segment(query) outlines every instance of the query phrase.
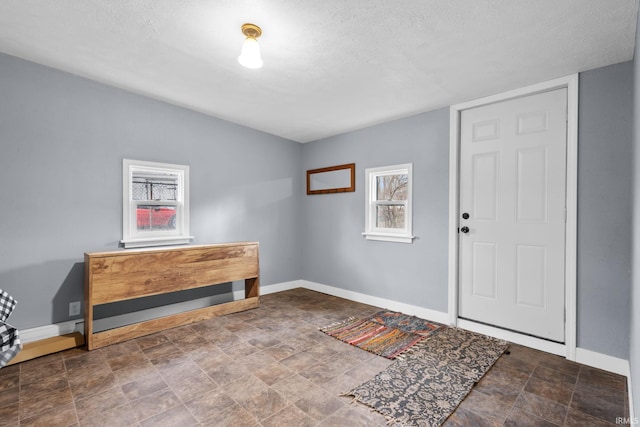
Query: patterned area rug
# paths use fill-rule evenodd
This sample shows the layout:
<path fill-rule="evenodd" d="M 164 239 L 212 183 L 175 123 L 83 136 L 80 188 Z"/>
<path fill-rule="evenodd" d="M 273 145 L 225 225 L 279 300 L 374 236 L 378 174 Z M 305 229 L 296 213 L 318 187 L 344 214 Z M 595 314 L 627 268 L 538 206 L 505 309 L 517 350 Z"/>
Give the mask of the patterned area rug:
<path fill-rule="evenodd" d="M 330 325 L 320 329 L 323 332 L 342 341 L 378 355 L 391 359 L 395 359 L 421 341 L 432 332 L 441 326 L 415 317 L 392 311 L 384 310 L 366 319 L 349 318 L 345 321 Z"/>
<path fill-rule="evenodd" d="M 364 383 L 345 394 L 383 414 L 390 421 L 409 426 L 440 426 L 469 392 L 473 386 L 489 369 L 508 347 L 505 341 L 454 328 L 442 328 L 423 341 L 415 350 L 402 359 L 398 360 L 371 380 Z"/>

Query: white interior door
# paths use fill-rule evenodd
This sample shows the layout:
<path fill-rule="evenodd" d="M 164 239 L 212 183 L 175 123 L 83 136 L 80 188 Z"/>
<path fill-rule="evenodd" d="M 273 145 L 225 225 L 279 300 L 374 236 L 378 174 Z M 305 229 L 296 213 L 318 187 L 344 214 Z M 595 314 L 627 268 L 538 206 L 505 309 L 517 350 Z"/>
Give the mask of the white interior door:
<path fill-rule="evenodd" d="M 565 281 L 566 164 L 567 131 L 567 89 L 558 89 L 551 91 L 465 110 L 461 112 L 460 149 L 459 317 L 564 343 Z"/>

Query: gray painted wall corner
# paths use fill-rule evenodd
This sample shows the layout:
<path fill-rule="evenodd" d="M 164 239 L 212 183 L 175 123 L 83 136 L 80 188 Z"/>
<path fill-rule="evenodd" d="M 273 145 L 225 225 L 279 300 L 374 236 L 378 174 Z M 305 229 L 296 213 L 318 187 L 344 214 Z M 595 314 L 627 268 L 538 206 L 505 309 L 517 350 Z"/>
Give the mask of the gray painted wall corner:
<path fill-rule="evenodd" d="M 632 236 L 629 231 L 632 221 L 632 178 L 633 174 L 632 149 L 632 136 L 633 120 L 632 111 L 633 63 L 627 62 L 580 73 L 578 153 L 578 318 L 578 347 L 628 360 L 631 275 L 631 258 Z"/>
<path fill-rule="evenodd" d="M 640 416 L 640 121 L 638 117 L 640 109 L 640 26 L 636 31 L 636 40 L 633 67 L 633 104 L 632 108 L 633 116 L 633 160 L 634 164 L 633 185 L 633 230 L 632 267 L 633 277 L 631 294 L 630 331 L 630 344 L 629 357 L 632 389 L 630 391 L 633 398 L 633 405 L 636 417 Z"/>
<path fill-rule="evenodd" d="M 357 169 L 357 191 L 346 195 L 308 196 L 303 200 L 305 240 L 303 277 L 308 280 L 444 312 L 447 308 L 448 147 L 449 123 L 448 109 L 442 109 L 304 145 L 303 161 L 305 169 L 355 162 Z M 578 228 L 578 347 L 624 359 L 628 358 L 631 272 L 631 238 L 628 231 L 631 223 L 631 176 L 633 172 L 631 138 L 632 119 L 631 109 L 632 64 L 628 62 L 582 73 L 580 79 Z M 360 235 L 364 228 L 364 168 L 404 163 L 414 161 L 415 234 L 421 238 L 411 245 L 366 241 Z"/>
<path fill-rule="evenodd" d="M 264 285 L 300 279 L 302 261 L 298 252 L 302 182 L 301 172 L 302 150 L 300 144 L 154 100 L 6 55 L 0 55 L 0 140 L 2 150 L 0 161 L 0 195 L 5 203 L 0 218 L 0 285 L 19 301 L 9 321 L 21 330 L 68 320 L 68 302 L 83 300 L 83 253 L 116 249 L 122 236 L 122 158 L 128 158 L 190 165 L 191 232 L 196 238 L 194 243 L 211 243 L 248 240 L 260 242 L 261 278 Z"/>
<path fill-rule="evenodd" d="M 305 196 L 303 203 L 303 216 L 305 237 L 303 278 L 311 281 L 443 312 L 447 311 L 447 233 L 449 126 L 448 108 L 394 121 L 307 144 L 303 148 L 303 164 L 305 170 L 352 162 L 356 162 L 356 192 L 350 193 Z M 366 168 L 392 165 L 413 162 L 413 232 L 418 238 L 411 244 L 374 241 L 366 240 L 361 234 L 364 230 L 364 172 Z"/>

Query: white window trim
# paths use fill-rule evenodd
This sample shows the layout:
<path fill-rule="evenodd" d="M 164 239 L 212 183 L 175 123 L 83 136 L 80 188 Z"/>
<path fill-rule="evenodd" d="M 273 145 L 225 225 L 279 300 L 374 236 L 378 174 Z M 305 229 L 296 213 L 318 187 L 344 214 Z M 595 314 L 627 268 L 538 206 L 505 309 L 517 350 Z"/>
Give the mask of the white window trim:
<path fill-rule="evenodd" d="M 412 194 L 413 190 L 412 177 L 412 171 L 413 167 L 412 163 L 398 165 L 372 168 L 365 169 L 365 231 L 361 234 L 370 240 L 404 243 L 412 243 L 415 237 L 412 233 Z M 376 199 L 376 178 L 383 175 L 406 174 L 408 175 L 408 189 L 407 200 L 389 202 L 385 201 L 379 202 Z M 405 205 L 405 229 L 399 230 L 384 228 L 379 228 L 375 226 L 376 206 L 382 204 Z"/>
<path fill-rule="evenodd" d="M 194 237 L 189 234 L 189 166 L 173 164 L 123 159 L 123 237 L 121 241 L 125 248 L 133 248 L 168 245 L 189 244 Z M 146 201 L 142 202 L 132 200 L 132 178 L 134 173 L 139 171 L 160 172 L 168 172 L 177 174 L 179 178 L 179 194 L 176 202 L 171 201 L 167 202 Z M 142 233 L 138 232 L 134 208 L 139 204 L 151 205 L 155 204 L 176 206 L 178 214 L 176 230 L 158 230 Z"/>

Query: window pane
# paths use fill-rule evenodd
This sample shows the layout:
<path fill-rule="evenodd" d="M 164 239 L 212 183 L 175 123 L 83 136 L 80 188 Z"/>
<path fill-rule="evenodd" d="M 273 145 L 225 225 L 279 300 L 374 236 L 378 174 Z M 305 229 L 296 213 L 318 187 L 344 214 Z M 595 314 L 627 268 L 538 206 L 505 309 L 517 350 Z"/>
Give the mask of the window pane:
<path fill-rule="evenodd" d="M 178 188 L 178 175 L 164 174 L 135 173 L 133 176 L 132 187 L 132 200 L 148 200 L 173 201 L 177 200 Z"/>
<path fill-rule="evenodd" d="M 176 230 L 176 206 L 138 205 L 136 214 L 137 216 L 137 227 L 138 231 L 160 230 Z"/>
<path fill-rule="evenodd" d="M 382 205 L 380 206 L 376 206 L 376 227 L 380 228 L 405 229 L 405 205 Z"/>
<path fill-rule="evenodd" d="M 397 174 L 395 175 L 385 175 L 376 177 L 376 188 L 377 186 L 376 196 L 377 200 L 407 200 L 408 190 L 408 174 Z"/>

